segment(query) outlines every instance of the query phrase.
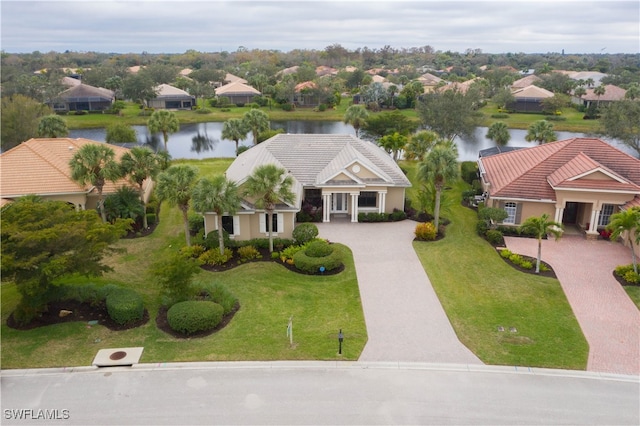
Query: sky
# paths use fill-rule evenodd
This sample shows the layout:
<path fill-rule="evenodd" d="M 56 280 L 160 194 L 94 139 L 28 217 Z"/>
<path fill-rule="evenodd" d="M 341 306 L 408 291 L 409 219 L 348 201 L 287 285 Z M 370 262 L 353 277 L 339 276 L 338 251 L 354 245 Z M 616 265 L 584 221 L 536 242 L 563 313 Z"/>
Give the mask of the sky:
<path fill-rule="evenodd" d="M 87 51 L 109 53 L 182 53 L 191 49 L 202 52 L 234 52 L 240 48 L 277 50 L 287 52 L 296 49 L 322 50 L 329 45 L 339 44 L 350 50 L 361 48 L 378 49 L 386 45 L 396 48 L 430 46 L 437 51 L 464 52 L 468 49 L 480 49 L 486 53 L 560 53 L 640 53 L 640 1 L 513 0 L 505 1 L 437 1 L 433 0 L 407 1 L 358 0 L 324 1 L 299 0 L 295 1 L 155 1 L 151 0 L 121 1 L 93 0 L 71 1 L 0 0 L 1 49 L 8 53 Z"/>

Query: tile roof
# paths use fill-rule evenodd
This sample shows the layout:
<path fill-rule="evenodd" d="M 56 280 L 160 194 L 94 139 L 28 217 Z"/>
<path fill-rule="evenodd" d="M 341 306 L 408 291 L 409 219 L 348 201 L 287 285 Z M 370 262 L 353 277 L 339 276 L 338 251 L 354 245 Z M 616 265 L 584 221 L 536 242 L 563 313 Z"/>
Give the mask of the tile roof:
<path fill-rule="evenodd" d="M 618 191 L 628 191 L 640 193 L 640 160 L 621 151 L 604 141 L 594 138 L 573 138 L 478 159 L 484 181 L 490 183 L 490 196 L 496 198 L 516 198 L 538 200 L 556 200 L 554 187 L 592 189 Z M 588 178 L 595 173 L 604 173 L 609 179 L 601 179 Z"/>
<path fill-rule="evenodd" d="M 256 89 L 246 84 L 239 82 L 233 82 L 215 89 L 216 95 L 230 95 L 251 94 L 260 95 L 261 93 Z"/>
<path fill-rule="evenodd" d="M 426 73 L 417 78 L 418 82 L 419 81 L 424 85 L 436 85 L 443 81 L 442 79 L 434 75 L 429 73 Z"/>
<path fill-rule="evenodd" d="M 183 90 L 173 86 L 166 84 L 161 84 L 155 88 L 157 94 L 156 98 L 164 98 L 187 97 L 191 98 L 191 95 L 187 92 Z"/>
<path fill-rule="evenodd" d="M 228 72 L 225 76 L 224 81 L 229 83 L 233 83 L 237 82 L 246 84 L 248 81 L 243 78 L 234 75 L 229 73 Z"/>
<path fill-rule="evenodd" d="M 541 78 L 535 75 L 529 75 L 527 76 L 517 80 L 512 83 L 511 88 L 514 89 L 523 88 L 534 84 L 534 83 L 542 80 Z"/>
<path fill-rule="evenodd" d="M 604 85 L 605 93 L 598 97 L 594 92 L 595 89 L 593 88 L 586 89 L 586 94 L 581 97 L 582 100 L 593 101 L 616 101 L 625 99 L 626 90 L 621 88 L 614 85 Z"/>
<path fill-rule="evenodd" d="M 295 92 L 299 92 L 305 89 L 315 89 L 317 88 L 317 84 L 315 82 L 311 81 L 306 81 L 297 84 L 294 89 Z"/>
<path fill-rule="evenodd" d="M 60 93 L 60 97 L 64 99 L 92 98 L 100 98 L 108 100 L 112 100 L 115 99 L 115 95 L 113 91 L 104 88 L 100 88 L 92 86 L 85 84 L 79 84 Z"/>
<path fill-rule="evenodd" d="M 554 96 L 554 93 L 543 88 L 534 85 L 530 85 L 525 87 L 517 89 L 511 93 L 515 99 L 530 98 L 549 98 Z"/>
<path fill-rule="evenodd" d="M 0 198 L 11 198 L 31 194 L 43 195 L 64 194 L 78 194 L 89 193 L 94 188 L 89 184 L 82 186 L 72 180 L 68 163 L 76 150 L 87 144 L 101 144 L 101 142 L 84 139 L 60 138 L 39 138 L 26 141 L 0 155 Z M 107 181 L 102 192 L 106 193 L 113 192 L 119 187 L 128 183 L 123 179 L 115 183 Z M 116 158 L 120 158 L 128 149 L 110 145 L 116 154 Z"/>

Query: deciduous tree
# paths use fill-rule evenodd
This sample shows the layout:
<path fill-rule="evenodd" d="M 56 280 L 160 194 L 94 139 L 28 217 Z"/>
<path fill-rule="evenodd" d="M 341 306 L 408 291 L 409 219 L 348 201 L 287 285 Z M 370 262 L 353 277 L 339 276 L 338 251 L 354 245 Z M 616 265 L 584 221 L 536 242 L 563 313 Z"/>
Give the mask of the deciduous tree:
<path fill-rule="evenodd" d="M 637 156 L 640 158 L 640 101 L 636 100 L 622 100 L 611 103 L 605 107 L 603 105 L 603 113 L 600 122 L 602 127 L 599 133 L 612 138 L 618 139 L 625 145 L 635 151 Z"/>
<path fill-rule="evenodd" d="M 117 122 L 109 125 L 106 129 L 105 141 L 108 143 L 120 143 L 137 142 L 137 133 L 135 129 L 129 125 L 122 122 Z"/>
<path fill-rule="evenodd" d="M 457 136 L 473 138 L 476 127 L 479 125 L 479 118 L 476 113 L 475 106 L 477 99 L 470 95 L 465 94 L 455 89 L 451 89 L 443 92 L 434 92 L 424 95 L 423 100 L 418 103 L 418 112 L 423 125 L 427 128 L 436 132 L 445 139 L 454 140 Z"/>
<path fill-rule="evenodd" d="M 3 96 L 1 102 L 1 121 L 0 130 L 1 134 L 0 141 L 3 150 L 9 149 L 37 135 L 39 121 L 43 117 L 53 113 L 50 108 L 33 99 L 20 94 L 15 94 L 11 96 Z"/>

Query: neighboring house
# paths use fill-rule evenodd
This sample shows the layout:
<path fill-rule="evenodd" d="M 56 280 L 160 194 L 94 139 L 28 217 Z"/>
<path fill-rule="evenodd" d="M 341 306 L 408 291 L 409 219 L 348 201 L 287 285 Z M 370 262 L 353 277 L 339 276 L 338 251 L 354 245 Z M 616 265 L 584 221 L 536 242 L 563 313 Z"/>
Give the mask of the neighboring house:
<path fill-rule="evenodd" d="M 416 79 L 424 86 L 425 92 L 430 92 L 440 85 L 444 82 L 444 80 L 434 75 L 429 73 L 425 73 Z"/>
<path fill-rule="evenodd" d="M 73 155 L 78 149 L 87 144 L 102 144 L 102 142 L 85 139 L 59 138 L 39 138 L 26 141 L 0 155 L 0 161 L 2 165 L 0 183 L 0 198 L 4 204 L 26 195 L 35 194 L 46 200 L 66 201 L 80 210 L 96 208 L 98 197 L 95 187 L 89 184 L 82 186 L 71 178 L 69 162 Z M 103 187 L 103 195 L 114 193 L 121 186 L 132 186 L 124 178 L 114 183 L 108 180 Z M 118 160 L 128 149 L 110 144 Z M 148 201 L 154 183 L 149 180 L 145 185 L 145 197 Z"/>
<path fill-rule="evenodd" d="M 571 79 L 577 81 L 585 82 L 588 80 L 592 80 L 593 84 L 588 87 L 594 87 L 600 85 L 603 78 L 609 75 L 604 73 L 593 71 L 573 71 L 555 70 L 551 72 L 557 72 L 566 75 Z"/>
<path fill-rule="evenodd" d="M 507 110 L 518 112 L 542 112 L 542 100 L 553 97 L 554 93 L 543 88 L 534 85 L 530 85 L 526 87 L 518 89 L 512 92 L 515 101 L 507 105 Z"/>
<path fill-rule="evenodd" d="M 77 78 L 68 76 L 64 76 L 66 77 L 63 77 L 61 82 L 65 87 L 69 87 L 69 88 L 77 86 L 81 84 L 81 78 Z"/>
<path fill-rule="evenodd" d="M 294 104 L 298 106 L 304 106 L 308 107 L 313 106 L 317 106 L 319 103 L 319 97 L 316 90 L 317 88 L 317 84 L 311 81 L 308 81 L 297 84 L 294 89 Z"/>
<path fill-rule="evenodd" d="M 535 75 L 527 75 L 527 76 L 519 79 L 513 82 L 511 86 L 511 90 L 513 91 L 527 87 L 533 85 L 538 82 L 542 81 L 543 80 L 539 77 Z"/>
<path fill-rule="evenodd" d="M 613 85 L 604 85 L 605 93 L 599 96 L 594 93 L 594 89 L 586 89 L 586 94 L 579 98 L 574 95 L 571 100 L 577 104 L 581 104 L 587 107 L 593 104 L 603 105 L 618 101 L 625 100 L 626 90 Z"/>
<path fill-rule="evenodd" d="M 156 87 L 155 86 L 156 97 L 148 101 L 148 106 L 155 109 L 191 110 L 196 104 L 196 98 L 183 90 L 167 84 L 162 84 Z"/>
<path fill-rule="evenodd" d="M 350 135 L 290 134 L 279 134 L 239 155 L 226 171 L 226 176 L 241 186 L 259 165 L 273 164 L 286 170 L 293 179 L 294 202 L 290 204 L 280 203 L 276 206 L 273 228 L 278 237 L 291 238 L 296 218 L 296 213 L 303 209 L 314 212 L 321 208 L 323 222 L 329 222 L 338 215 L 347 218 L 352 222 L 358 222 L 358 213 L 363 212 L 391 213 L 395 209 L 404 210 L 405 189 L 411 185 L 400 168 L 387 153 L 373 143 L 359 139 Z M 223 216 L 223 227 L 234 239 L 243 240 L 268 236 L 265 211 L 255 207 L 254 200 L 248 198 L 243 201 L 241 209 L 233 216 Z M 217 230 L 216 214 L 205 213 L 205 233 Z"/>
<path fill-rule="evenodd" d="M 60 93 L 56 99 L 48 103 L 56 112 L 83 111 L 102 111 L 110 109 L 115 99 L 115 92 L 104 88 L 99 88 L 84 84 L 78 84 Z"/>
<path fill-rule="evenodd" d="M 249 82 L 246 80 L 238 76 L 234 75 L 230 73 L 226 73 L 224 80 L 226 84 L 239 82 L 240 83 L 246 84 Z"/>
<path fill-rule="evenodd" d="M 452 82 L 442 86 L 436 88 L 435 91 L 442 93 L 443 92 L 454 89 L 461 93 L 465 94 L 473 84 L 477 81 L 481 80 L 481 78 L 477 77 L 463 82 Z"/>
<path fill-rule="evenodd" d="M 478 163 L 487 206 L 503 208 L 509 214 L 502 224 L 518 226 L 529 217 L 547 213 L 554 221 L 575 226 L 584 231 L 588 238 L 597 238 L 598 232 L 609 223 L 610 216 L 624 208 L 640 204 L 640 160 L 619 150 L 606 142 L 595 138 L 574 138 L 479 158 Z"/>
<path fill-rule="evenodd" d="M 254 88 L 246 84 L 239 82 L 235 82 L 227 84 L 215 89 L 215 93 L 217 97 L 223 96 L 228 98 L 232 104 L 244 104 L 252 102 L 254 97 L 261 95 L 261 92 Z"/>
<path fill-rule="evenodd" d="M 317 67 L 316 68 L 316 74 L 319 78 L 320 77 L 328 75 L 336 75 L 338 74 L 338 70 L 334 68 L 327 66 L 322 65 Z"/>

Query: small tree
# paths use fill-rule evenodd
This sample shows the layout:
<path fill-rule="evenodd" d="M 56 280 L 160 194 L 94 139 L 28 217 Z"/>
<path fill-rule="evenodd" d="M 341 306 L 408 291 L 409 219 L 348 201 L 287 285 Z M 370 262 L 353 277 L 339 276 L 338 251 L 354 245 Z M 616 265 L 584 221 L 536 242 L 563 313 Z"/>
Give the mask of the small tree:
<path fill-rule="evenodd" d="M 236 150 L 235 148 L 236 155 L 238 155 L 239 141 L 245 138 L 249 130 L 246 124 L 243 120 L 236 118 L 231 118 L 223 123 L 223 127 L 221 135 L 222 139 L 233 140 L 235 143 Z"/>
<path fill-rule="evenodd" d="M 186 242 L 187 247 L 191 245 L 191 241 L 189 229 L 188 213 L 192 192 L 198 173 L 198 169 L 193 166 L 187 165 L 177 165 L 169 167 L 165 172 L 158 175 L 158 180 L 156 190 L 156 194 L 160 200 L 165 200 L 171 205 L 177 206 L 182 213 L 183 219 Z"/>
<path fill-rule="evenodd" d="M 506 145 L 509 141 L 511 136 L 507 125 L 503 122 L 498 121 L 493 123 L 489 128 L 486 137 L 494 141 L 498 146 L 502 146 Z"/>
<path fill-rule="evenodd" d="M 433 147 L 441 141 L 441 140 L 438 134 L 432 131 L 420 131 L 411 135 L 405 147 L 405 159 L 412 160 L 422 161 L 424 158 Z"/>
<path fill-rule="evenodd" d="M 38 136 L 44 138 L 53 138 L 64 137 L 68 135 L 69 131 L 65 120 L 61 117 L 55 114 L 51 114 L 41 118 L 38 125 Z"/>
<path fill-rule="evenodd" d="M 243 115 L 242 120 L 245 126 L 252 132 L 254 145 L 258 145 L 258 138 L 260 133 L 270 128 L 269 116 L 264 112 L 258 109 L 252 109 Z"/>
<path fill-rule="evenodd" d="M 553 124 L 545 120 L 540 120 L 531 124 L 528 129 L 525 140 L 529 142 L 535 141 L 539 144 L 555 141 L 557 140 L 557 136 L 553 128 L 554 128 Z"/>
<path fill-rule="evenodd" d="M 178 132 L 180 128 L 179 122 L 176 116 L 173 112 L 166 110 L 158 110 L 153 112 L 153 113 L 148 121 L 148 127 L 150 132 L 153 133 L 161 132 L 163 134 L 164 146 L 166 152 L 168 149 L 169 134 Z"/>
<path fill-rule="evenodd" d="M 640 244 L 640 207 L 635 207 L 633 208 L 629 208 L 618 213 L 611 215 L 609 224 L 605 228 L 611 232 L 610 238 L 614 241 L 625 235 L 631 251 L 633 267 L 635 273 L 638 274 L 638 266 L 633 243 Z"/>
<path fill-rule="evenodd" d="M 110 125 L 106 128 L 106 132 L 105 141 L 108 143 L 120 143 L 137 142 L 137 134 L 136 130 L 132 127 L 126 124 L 121 122 L 117 122 Z"/>
<path fill-rule="evenodd" d="M 454 150 L 450 146 L 444 145 L 438 145 L 432 149 L 423 162 L 419 165 L 418 174 L 419 179 L 425 182 L 432 182 L 435 188 L 436 194 L 434 213 L 434 224 L 437 230 L 439 227 L 440 202 L 442 191 L 447 181 L 455 180 L 459 174 L 457 160 L 457 156 Z"/>
<path fill-rule="evenodd" d="M 144 230 L 148 228 L 146 212 L 146 201 L 144 195 L 144 182 L 148 179 L 154 179 L 161 170 L 160 158 L 149 149 L 145 147 L 134 147 L 128 152 L 122 155 L 120 163 L 122 173 L 129 181 L 137 186 L 139 198 L 144 208 L 143 221 Z"/>
<path fill-rule="evenodd" d="M 556 241 L 562 236 L 563 230 L 563 225 L 559 223 L 549 220 L 549 216 L 547 214 L 543 214 L 539 217 L 529 217 L 520 227 L 521 231 L 527 233 L 534 235 L 538 241 L 538 248 L 535 273 L 538 274 L 540 271 L 540 267 L 542 247 L 542 241 L 543 237 L 549 234 L 553 235 Z"/>
<path fill-rule="evenodd" d="M 154 279 L 162 287 L 163 305 L 170 306 L 179 302 L 189 300 L 193 294 L 191 286 L 193 276 L 198 273 L 199 267 L 197 263 L 194 259 L 188 258 L 177 253 L 173 253 L 167 258 L 161 259 L 152 264 L 150 271 Z"/>
<path fill-rule="evenodd" d="M 486 207 L 478 210 L 478 215 L 480 219 L 485 221 L 490 229 L 495 229 L 498 223 L 500 223 L 505 220 L 509 216 L 506 210 L 499 208 L 490 207 Z"/>
<path fill-rule="evenodd" d="M 399 134 L 397 131 L 392 134 L 384 136 L 378 140 L 378 145 L 384 149 L 387 153 L 391 154 L 394 161 L 398 161 L 400 153 L 404 148 L 407 143 L 407 137 Z"/>

